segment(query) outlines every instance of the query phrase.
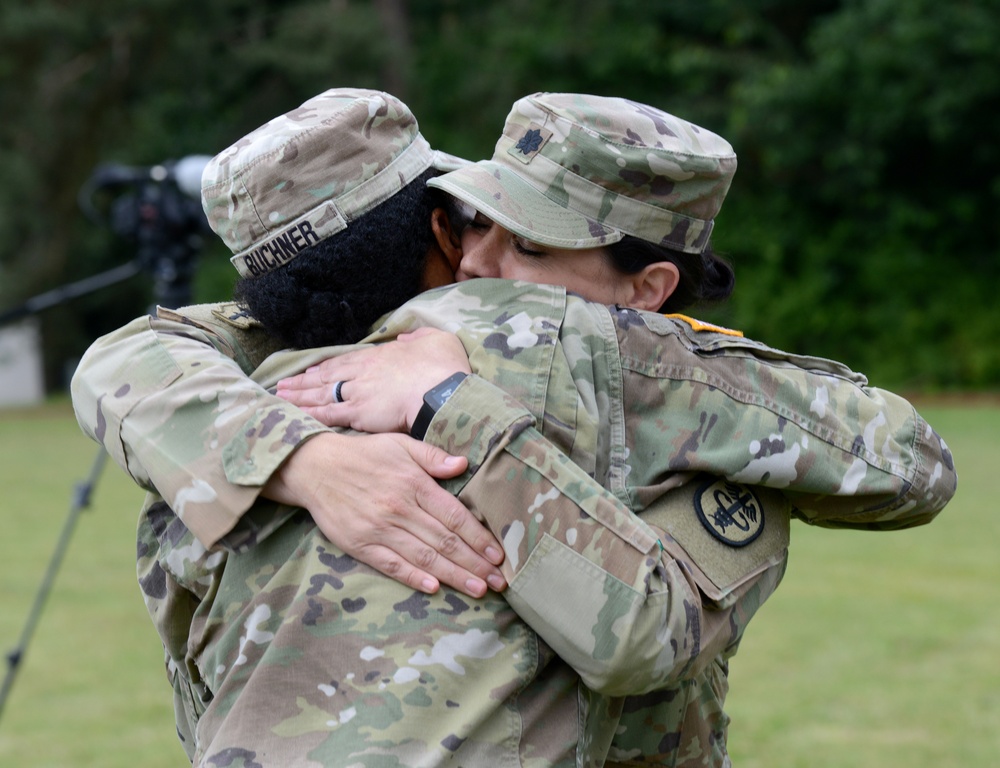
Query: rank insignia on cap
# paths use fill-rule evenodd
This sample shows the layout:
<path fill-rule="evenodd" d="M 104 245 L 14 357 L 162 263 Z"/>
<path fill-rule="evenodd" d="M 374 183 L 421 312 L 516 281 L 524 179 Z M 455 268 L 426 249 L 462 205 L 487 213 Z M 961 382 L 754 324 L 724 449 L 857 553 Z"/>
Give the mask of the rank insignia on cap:
<path fill-rule="evenodd" d="M 704 527 L 718 540 L 732 547 L 743 547 L 754 541 L 764 529 L 764 511 L 759 499 L 749 487 L 739 484 L 717 479 L 713 479 L 699 486 L 694 498 L 696 511 Z"/>
<path fill-rule="evenodd" d="M 534 126 L 527 129 L 523 134 L 508 151 L 508 153 L 525 163 L 529 162 L 545 144 L 551 136 L 551 132 L 538 126 Z"/>

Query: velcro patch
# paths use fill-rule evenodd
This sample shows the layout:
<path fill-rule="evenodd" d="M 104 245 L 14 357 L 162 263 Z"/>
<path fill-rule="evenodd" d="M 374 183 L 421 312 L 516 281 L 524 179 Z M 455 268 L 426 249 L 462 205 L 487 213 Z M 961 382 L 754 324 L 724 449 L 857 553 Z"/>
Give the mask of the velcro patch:
<path fill-rule="evenodd" d="M 230 326 L 240 329 L 245 330 L 256 327 L 260 327 L 260 323 L 247 312 L 234 303 L 228 303 L 213 310 L 212 314 L 219 320 Z"/>
<path fill-rule="evenodd" d="M 667 534 L 660 540 L 665 550 L 688 567 L 702 591 L 711 599 L 722 602 L 737 588 L 759 573 L 783 559 L 789 542 L 791 505 L 781 493 L 773 489 L 746 486 L 714 477 L 701 476 L 694 481 L 668 492 L 639 515 L 643 521 Z"/>
<path fill-rule="evenodd" d="M 528 164 L 551 137 L 553 132 L 533 123 L 516 141 L 513 146 L 508 149 L 508 153 L 523 163 Z"/>

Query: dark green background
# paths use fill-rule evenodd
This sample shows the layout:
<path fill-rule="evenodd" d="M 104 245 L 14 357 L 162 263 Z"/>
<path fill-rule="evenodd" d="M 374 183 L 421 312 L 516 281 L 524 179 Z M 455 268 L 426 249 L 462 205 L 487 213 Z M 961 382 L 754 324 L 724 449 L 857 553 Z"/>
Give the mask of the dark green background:
<path fill-rule="evenodd" d="M 880 385 L 911 391 L 995 389 L 1000 383 L 1000 310 L 998 122 L 1000 118 L 1000 0 L 811 0 L 532 0 L 375 0 L 216 0 L 194 3 L 177 0 L 7 0 L 0 16 L 0 311 L 51 288 L 133 259 L 137 245 L 83 216 L 76 196 L 97 166 L 108 161 L 143 167 L 192 154 L 214 154 L 253 128 L 329 86 L 350 85 L 388 89 L 410 104 L 432 145 L 475 159 L 489 154 L 511 102 L 529 92 L 566 90 L 629 97 L 673 112 L 726 136 L 737 149 L 741 167 L 716 227 L 715 248 L 732 259 L 738 274 L 734 299 L 706 316 L 779 347 L 841 359 Z M 152 295 L 152 277 L 144 275 L 41 313 L 49 388 L 65 386 L 65 371 L 93 339 L 143 312 Z M 227 299 L 234 275 L 222 246 L 207 238 L 194 279 L 196 301 Z"/>

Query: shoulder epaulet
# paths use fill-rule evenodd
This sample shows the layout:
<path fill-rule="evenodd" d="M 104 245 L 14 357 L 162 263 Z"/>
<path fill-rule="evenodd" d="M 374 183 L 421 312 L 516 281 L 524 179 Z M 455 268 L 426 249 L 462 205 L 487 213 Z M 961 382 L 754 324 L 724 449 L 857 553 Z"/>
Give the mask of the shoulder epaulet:
<path fill-rule="evenodd" d="M 162 318 L 176 321 L 204 329 L 213 334 L 216 339 L 227 348 L 226 354 L 234 359 L 244 371 L 249 372 L 256 368 L 265 357 L 285 346 L 267 332 L 263 325 L 234 302 L 194 305 L 175 310 L 158 307 L 157 314 Z"/>
<path fill-rule="evenodd" d="M 222 327 L 227 327 L 243 331 L 263 328 L 262 324 L 235 302 L 224 302 L 220 303 L 192 305 L 179 308 L 175 310 L 157 306 L 157 314 L 161 317 L 191 324 L 207 324 L 215 326 L 221 323 Z"/>

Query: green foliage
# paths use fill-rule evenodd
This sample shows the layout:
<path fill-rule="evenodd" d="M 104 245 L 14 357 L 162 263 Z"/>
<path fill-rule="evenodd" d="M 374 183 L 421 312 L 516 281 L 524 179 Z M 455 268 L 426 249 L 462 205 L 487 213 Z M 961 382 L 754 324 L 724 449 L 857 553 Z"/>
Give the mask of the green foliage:
<path fill-rule="evenodd" d="M 740 170 L 716 229 L 716 248 L 730 255 L 737 267 L 738 289 L 731 304 L 707 314 L 775 345 L 842 359 L 883 385 L 929 388 L 988 388 L 1000 385 L 1000 313 L 990 295 L 998 279 L 1000 160 L 994 137 L 1000 117 L 1000 4 L 995 0 L 957 0 L 953 3 L 883 0 L 748 0 L 739 4 L 720 0 L 511 0 L 473 3 L 462 0 L 224 0 L 196 5 L 175 0 L 92 0 L 84 5 L 57 0 L 12 0 L 0 7 L 0 107 L 8 117 L 0 125 L 0 307 L 13 306 L 28 296 L 118 265 L 135 256 L 135 245 L 81 216 L 76 195 L 99 163 L 115 162 L 142 167 L 191 154 L 213 154 L 253 128 L 327 87 L 342 84 L 384 88 L 408 101 L 434 145 L 473 158 L 489 155 L 511 102 L 538 90 L 572 90 L 624 96 L 672 111 L 727 136 L 739 152 Z M 144 311 L 152 296 L 148 275 L 47 313 L 43 318 L 50 386 L 62 386 L 60 370 L 94 338 Z M 209 239 L 195 280 L 196 300 L 225 299 L 233 283 L 225 249 Z"/>
<path fill-rule="evenodd" d="M 1000 316 L 992 296 L 1000 277 L 997 253 L 1000 158 L 993 137 L 1000 118 L 1000 18 L 996 2 L 958 2 L 946 6 L 925 0 L 901 4 L 885 0 L 854 1 L 812 27 L 805 54 L 738 83 L 735 100 L 743 106 L 731 134 L 745 159 L 730 201 L 726 243 L 745 276 L 738 290 L 736 316 L 753 333 L 779 345 L 839 357 L 898 386 L 996 387 L 1000 353 L 994 342 Z"/>

